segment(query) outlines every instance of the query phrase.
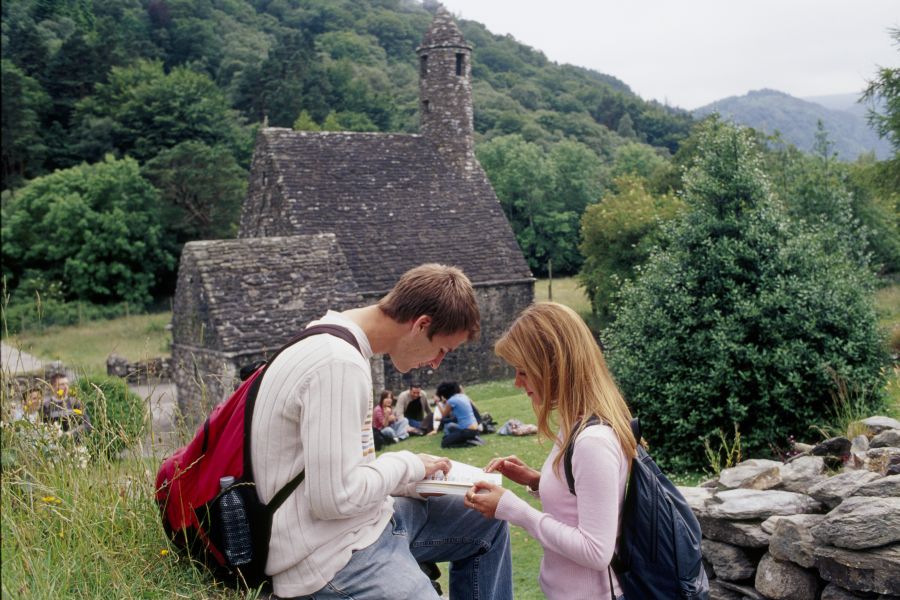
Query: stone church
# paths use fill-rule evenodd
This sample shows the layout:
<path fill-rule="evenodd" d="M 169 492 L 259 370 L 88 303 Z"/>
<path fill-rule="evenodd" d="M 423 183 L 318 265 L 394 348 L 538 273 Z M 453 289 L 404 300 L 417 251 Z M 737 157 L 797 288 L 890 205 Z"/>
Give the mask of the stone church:
<path fill-rule="evenodd" d="M 446 379 L 466 384 L 509 376 L 511 372 L 493 355 L 492 345 L 518 311 L 532 302 L 534 280 L 488 180 L 475 156 L 471 76 L 472 51 L 450 14 L 440 6 L 417 51 L 420 80 L 420 134 L 306 132 L 264 127 L 258 135 L 237 239 L 187 243 L 181 258 L 173 314 L 173 360 L 179 403 L 185 412 L 192 415 L 221 401 L 233 389 L 240 367 L 269 355 L 329 308 L 339 310 L 377 302 L 406 270 L 429 261 L 459 266 L 474 283 L 482 315 L 482 337 L 451 354 L 435 373 L 425 369 L 401 376 L 385 355 L 373 358 L 374 385 L 399 391 L 414 379 L 431 388 Z"/>

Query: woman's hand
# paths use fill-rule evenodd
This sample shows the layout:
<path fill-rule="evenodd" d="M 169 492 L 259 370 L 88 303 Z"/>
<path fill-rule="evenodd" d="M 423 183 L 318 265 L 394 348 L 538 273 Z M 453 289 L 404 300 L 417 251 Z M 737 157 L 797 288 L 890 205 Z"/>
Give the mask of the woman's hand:
<path fill-rule="evenodd" d="M 498 472 L 515 482 L 529 487 L 533 490 L 538 490 L 540 481 L 540 472 L 530 467 L 514 455 L 501 458 L 496 458 L 490 461 L 484 470 L 487 472 Z"/>
<path fill-rule="evenodd" d="M 445 457 L 438 457 L 431 455 L 422 453 L 417 455 L 423 463 L 425 467 L 425 477 L 432 475 L 438 471 L 442 471 L 446 475 L 449 471 L 451 467 L 451 463 L 449 459 Z"/>
<path fill-rule="evenodd" d="M 481 481 L 474 484 L 466 494 L 464 501 L 465 507 L 479 511 L 485 518 L 494 518 L 497 506 L 502 496 L 506 490 L 502 487 L 485 481 Z"/>

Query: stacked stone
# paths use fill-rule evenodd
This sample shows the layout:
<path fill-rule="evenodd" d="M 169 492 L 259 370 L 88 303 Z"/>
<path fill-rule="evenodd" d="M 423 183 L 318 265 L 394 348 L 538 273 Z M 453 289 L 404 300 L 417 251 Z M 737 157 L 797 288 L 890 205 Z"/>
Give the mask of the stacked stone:
<path fill-rule="evenodd" d="M 900 421 L 886 417 L 872 417 L 860 422 L 861 434 L 853 439 L 833 438 L 814 446 L 795 445 L 802 452 L 785 462 L 752 459 L 722 471 L 717 479 L 696 488 L 681 488 L 697 516 L 703 531 L 702 548 L 713 600 L 847 600 L 859 598 L 900 599 Z"/>
<path fill-rule="evenodd" d="M 157 383 L 171 380 L 171 359 L 164 357 L 151 358 L 134 362 L 130 362 L 124 357 L 114 354 L 110 354 L 107 359 L 107 375 L 128 379 L 129 384 L 140 384 Z"/>

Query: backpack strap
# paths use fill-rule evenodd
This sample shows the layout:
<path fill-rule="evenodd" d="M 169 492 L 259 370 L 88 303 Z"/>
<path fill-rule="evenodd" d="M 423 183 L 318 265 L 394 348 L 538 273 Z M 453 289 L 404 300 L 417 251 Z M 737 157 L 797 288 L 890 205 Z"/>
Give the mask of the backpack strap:
<path fill-rule="evenodd" d="M 574 484 L 574 476 L 572 464 L 574 452 L 574 444 L 575 442 L 574 437 L 567 446 L 565 450 L 564 461 L 564 470 L 569 491 L 572 495 L 576 495 Z M 633 418 L 631 421 L 631 429 L 637 443 L 640 443 L 641 435 L 641 429 L 639 419 Z M 603 423 L 597 416 L 591 416 L 585 424 L 585 428 L 594 425 Z"/>
<path fill-rule="evenodd" d="M 257 375 L 250 388 L 245 403 L 243 460 L 244 464 L 243 478 L 248 481 L 255 481 L 252 465 L 251 452 L 251 430 L 253 412 L 260 385 L 265 372 L 279 354 L 286 349 L 309 337 L 322 334 L 327 334 L 340 338 L 355 348 L 358 352 L 362 353 L 358 341 L 351 331 L 345 327 L 331 324 L 318 324 L 306 328 L 288 343 L 283 346 L 265 363 L 261 367 L 262 371 Z M 278 508 L 302 482 L 305 476 L 305 471 L 302 471 L 277 492 L 266 506 L 272 515 Z"/>

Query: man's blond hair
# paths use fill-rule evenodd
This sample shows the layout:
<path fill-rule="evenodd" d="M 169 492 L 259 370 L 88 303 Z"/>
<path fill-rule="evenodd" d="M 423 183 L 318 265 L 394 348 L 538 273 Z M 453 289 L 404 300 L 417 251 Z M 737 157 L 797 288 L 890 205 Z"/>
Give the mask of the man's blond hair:
<path fill-rule="evenodd" d="M 455 267 L 432 263 L 413 268 L 404 274 L 389 293 L 378 302 L 379 308 L 390 318 L 401 323 L 412 321 L 422 316 L 429 316 L 432 321 L 427 333 L 429 340 L 436 334 L 450 335 L 463 331 L 467 332 L 469 341 L 476 339 L 480 330 L 480 313 L 471 282 L 461 270 Z"/>

